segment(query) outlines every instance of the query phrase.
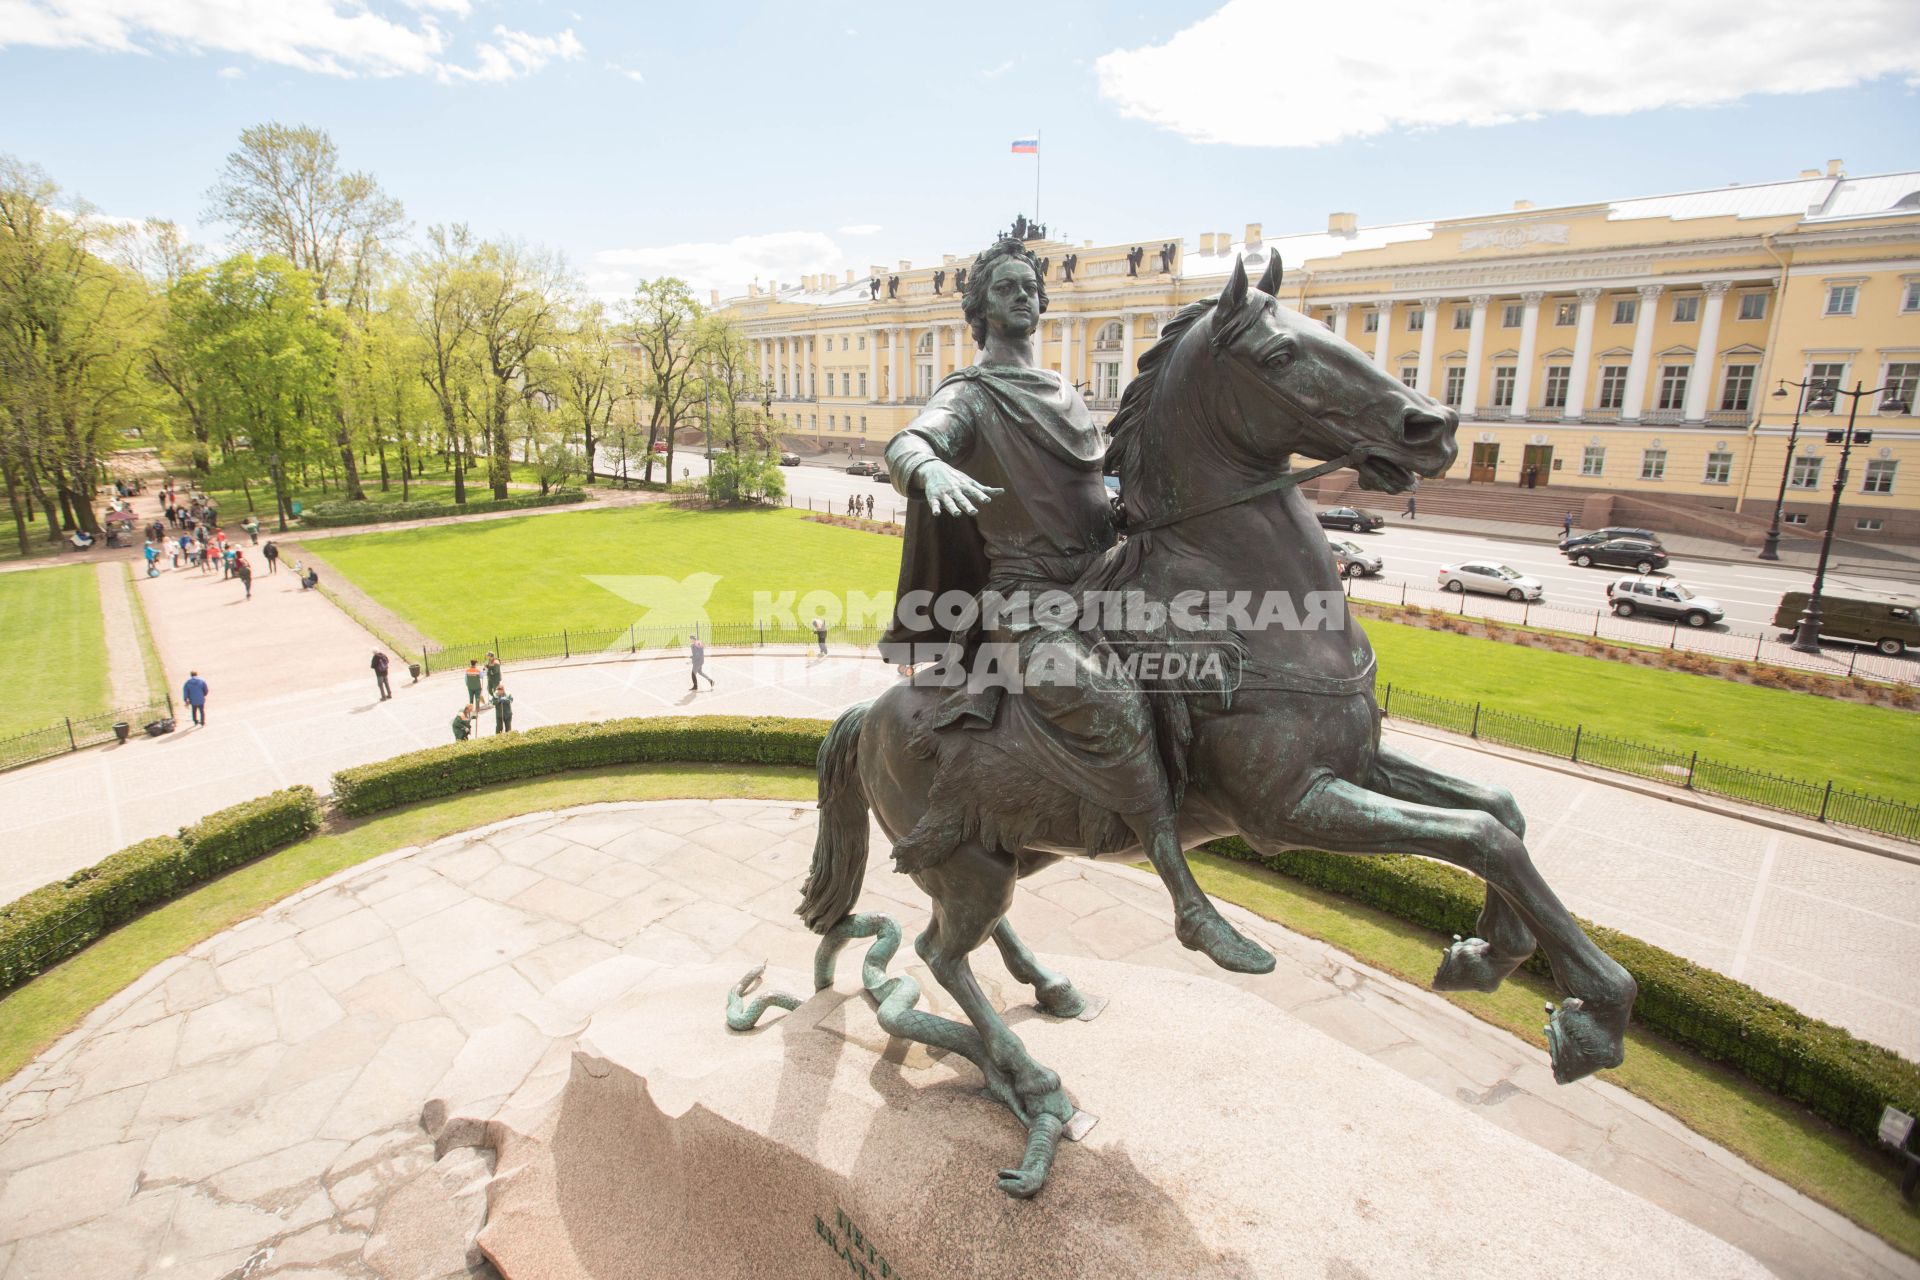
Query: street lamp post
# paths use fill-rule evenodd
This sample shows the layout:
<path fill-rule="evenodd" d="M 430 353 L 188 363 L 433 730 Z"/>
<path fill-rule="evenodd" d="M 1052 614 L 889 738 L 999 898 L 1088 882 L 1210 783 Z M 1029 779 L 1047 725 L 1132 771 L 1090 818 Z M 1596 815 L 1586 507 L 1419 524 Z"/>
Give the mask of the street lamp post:
<path fill-rule="evenodd" d="M 1786 386 L 1794 386 L 1798 393 L 1782 470 L 1779 489 L 1770 526 L 1758 558 L 1767 561 L 1779 560 L 1778 549 L 1784 515 L 1784 500 L 1794 456 L 1794 452 L 1801 415 L 1807 404 L 1809 390 L 1827 388 L 1826 380 L 1813 379 L 1806 382 L 1789 383 L 1784 380 L 1772 395 L 1776 398 L 1786 398 Z"/>
<path fill-rule="evenodd" d="M 1891 384 L 1868 390 L 1856 382 L 1855 390 L 1847 391 L 1828 386 L 1815 393 L 1807 402 L 1810 409 L 1831 408 L 1840 394 L 1851 398 L 1848 422 L 1844 430 L 1828 430 L 1825 442 L 1841 444 L 1842 448 L 1816 571 L 1806 609 L 1798 624 L 1792 647 L 1797 652 L 1818 654 L 1822 619 L 1821 604 L 1825 576 L 1847 476 L 1847 467 L 1853 445 L 1871 443 L 1872 431 L 1856 431 L 1857 409 L 1862 398 L 1889 392 L 1898 392 L 1899 388 Z M 1881 401 L 1881 411 L 1895 413 L 1904 412 L 1905 403 L 1894 397 Z"/>

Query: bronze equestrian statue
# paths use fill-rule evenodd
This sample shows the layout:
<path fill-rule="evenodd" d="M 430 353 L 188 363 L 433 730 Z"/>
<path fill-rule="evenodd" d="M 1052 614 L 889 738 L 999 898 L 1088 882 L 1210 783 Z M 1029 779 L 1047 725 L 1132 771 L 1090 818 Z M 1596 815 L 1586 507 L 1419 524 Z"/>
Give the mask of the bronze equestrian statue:
<path fill-rule="evenodd" d="M 1030 1197 L 1044 1183 L 1060 1133 L 1076 1116 L 1056 1074 L 1034 1060 L 981 992 L 967 957 L 990 937 L 1046 1013 L 1074 1017 L 1089 1005 L 1068 979 L 1041 966 L 1005 919 L 1017 880 L 1065 856 L 1147 856 L 1174 898 L 1176 936 L 1230 970 L 1267 972 L 1274 958 L 1224 920 L 1191 877 L 1182 850 L 1235 834 L 1257 849 L 1424 854 L 1471 870 L 1489 885 L 1476 934 L 1444 950 L 1435 989 L 1492 991 L 1540 945 L 1565 997 L 1546 1026 L 1554 1074 L 1563 1084 L 1621 1062 L 1635 980 L 1587 938 L 1529 860 L 1523 818 L 1507 790 L 1446 776 L 1381 741 L 1371 644 L 1348 619 L 1336 569 L 1299 483 L 1351 465 L 1365 488 L 1399 494 L 1454 461 L 1456 414 L 1403 385 L 1321 324 L 1278 303 L 1279 255 L 1254 287 L 1238 262 L 1219 297 L 1183 308 L 1142 358 L 1103 448 L 1078 394 L 1055 373 L 1035 367 L 1032 343 L 1047 300 L 1031 253 L 1005 239 L 975 260 L 963 301 L 982 359 L 952 376 L 886 451 L 895 485 L 912 499 L 892 643 L 938 661 L 835 721 L 819 755 L 819 834 L 799 913 L 822 940 L 815 983 L 830 984 L 835 953 L 851 937 L 880 936 L 864 970 L 888 1031 L 965 1054 L 1031 1133 L 1024 1163 L 999 1175 L 1007 1194 Z M 867 860 L 870 812 L 892 843 L 896 862 L 932 899 L 932 921 L 913 946 L 972 1025 L 915 1011 L 912 979 L 884 974 L 899 932 L 889 917 L 853 914 Z M 1162 688 L 1109 661 L 1118 646 L 1197 649 L 1211 674 Z M 1124 618 L 1031 605 L 1103 595 L 1128 601 Z M 1129 512 L 1125 539 L 1113 527 L 1102 472 L 1118 472 Z M 956 598 L 988 602 L 981 614 L 952 607 Z M 1296 453 L 1320 464 L 1295 471 Z"/>

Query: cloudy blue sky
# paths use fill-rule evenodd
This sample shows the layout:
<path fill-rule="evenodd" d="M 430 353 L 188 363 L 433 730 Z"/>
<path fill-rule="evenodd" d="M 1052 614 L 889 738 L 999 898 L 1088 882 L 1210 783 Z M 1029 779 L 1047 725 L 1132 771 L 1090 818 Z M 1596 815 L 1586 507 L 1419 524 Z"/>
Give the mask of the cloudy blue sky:
<path fill-rule="evenodd" d="M 0 0 L 0 150 L 36 164 L 109 215 L 171 217 L 213 242 L 221 229 L 199 224 L 205 191 L 242 128 L 268 119 L 327 128 L 350 166 L 371 171 L 421 226 L 447 220 L 557 248 L 596 293 L 620 293 L 638 275 L 674 271 L 707 288 L 970 251 L 1034 201 L 1035 158 L 1010 154 L 1012 138 L 1042 131 L 1040 212 L 1059 234 L 1105 242 L 1186 237 L 1263 221 L 1269 233 L 1322 227 L 1329 210 L 1356 210 L 1366 224 L 1506 209 L 1514 199 L 1564 203 L 1778 179 L 1838 157 L 1856 174 L 1920 168 L 1920 2 L 1886 0 L 1595 0 L 1577 7 L 1526 0 L 1172 0 L 1129 8 L 1097 4 L 601 4 L 472 0 Z"/>

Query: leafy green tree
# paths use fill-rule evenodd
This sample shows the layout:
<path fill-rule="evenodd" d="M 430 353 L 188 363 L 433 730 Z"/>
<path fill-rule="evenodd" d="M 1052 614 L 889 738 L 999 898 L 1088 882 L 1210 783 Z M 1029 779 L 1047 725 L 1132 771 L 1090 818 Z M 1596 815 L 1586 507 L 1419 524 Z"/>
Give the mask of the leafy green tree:
<path fill-rule="evenodd" d="M 552 350 L 553 368 L 550 377 L 560 408 L 580 437 L 585 480 L 593 483 L 596 448 L 611 432 L 616 409 L 634 394 L 632 359 L 617 341 L 601 304 L 594 302 L 580 306 L 561 324 L 561 333 Z"/>
<path fill-rule="evenodd" d="M 652 481 L 655 442 L 666 439 L 665 461 L 667 482 L 671 482 L 675 443 L 673 429 L 687 419 L 702 390 L 698 325 L 703 313 L 686 282 L 673 276 L 640 281 L 629 303 L 624 331 L 636 350 L 640 367 L 640 393 L 649 408 L 645 480 Z"/>
<path fill-rule="evenodd" d="M 497 499 L 507 498 L 512 463 L 513 423 L 516 403 L 546 389 L 535 384 L 539 353 L 558 339 L 557 319 L 568 288 L 564 268 L 556 257 L 513 243 L 483 242 L 473 251 L 461 294 L 468 314 L 467 331 L 478 353 L 487 384 L 483 408 L 492 495 Z"/>

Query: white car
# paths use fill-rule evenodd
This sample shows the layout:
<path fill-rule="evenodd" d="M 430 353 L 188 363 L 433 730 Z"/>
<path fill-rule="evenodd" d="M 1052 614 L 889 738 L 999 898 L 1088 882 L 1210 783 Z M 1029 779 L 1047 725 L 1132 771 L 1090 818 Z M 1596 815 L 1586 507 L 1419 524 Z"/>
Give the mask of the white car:
<path fill-rule="evenodd" d="M 1437 575 L 1440 587 L 1455 594 L 1470 591 L 1502 596 L 1514 602 L 1543 600 L 1544 586 L 1537 579 L 1521 574 L 1509 566 L 1495 562 L 1472 561 L 1442 567 Z"/>

